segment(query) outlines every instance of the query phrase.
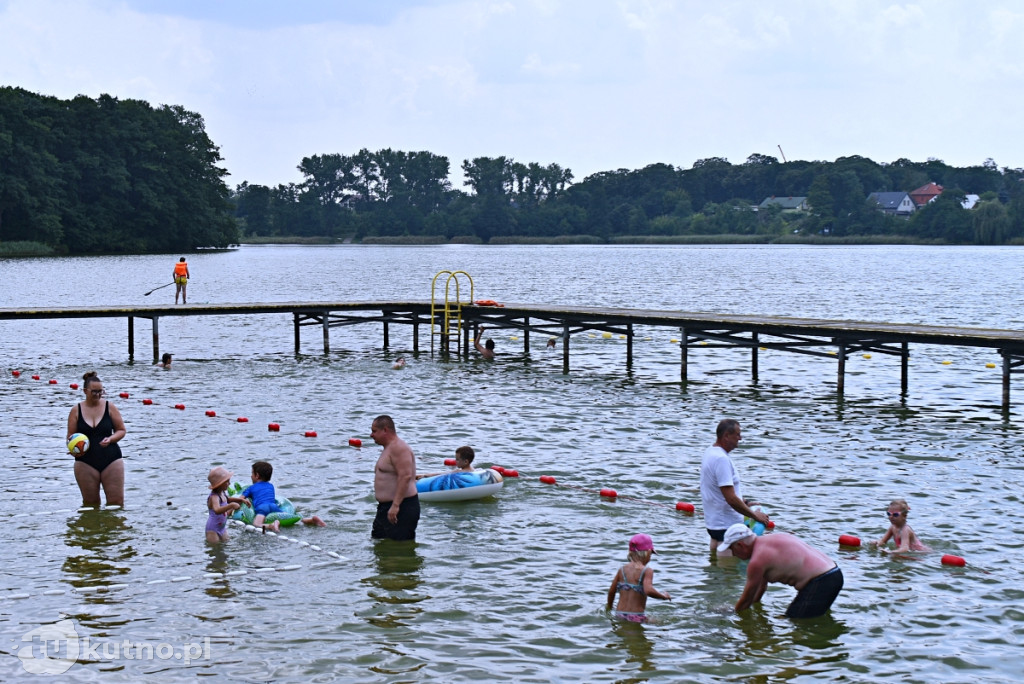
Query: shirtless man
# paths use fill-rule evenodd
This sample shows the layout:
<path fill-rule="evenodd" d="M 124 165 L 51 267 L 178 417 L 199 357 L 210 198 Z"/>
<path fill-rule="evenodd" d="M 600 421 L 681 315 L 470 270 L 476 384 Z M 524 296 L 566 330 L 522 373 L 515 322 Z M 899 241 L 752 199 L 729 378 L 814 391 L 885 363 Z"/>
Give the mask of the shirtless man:
<path fill-rule="evenodd" d="M 735 557 L 748 561 L 746 585 L 734 609 L 739 612 L 760 601 L 769 583 L 787 584 L 797 589 L 798 593 L 784 615 L 793 618 L 815 617 L 826 613 L 843 587 L 843 575 L 837 564 L 823 553 L 809 546 L 795 536 L 779 532 L 758 536 L 741 522 L 728 527 L 719 550 L 730 549 Z"/>
<path fill-rule="evenodd" d="M 489 360 L 494 360 L 495 355 L 494 348 L 494 343 L 493 339 L 488 339 L 485 345 L 479 344 L 484 330 L 482 325 L 478 330 L 474 340 L 474 346 L 484 359 Z"/>
<path fill-rule="evenodd" d="M 375 467 L 374 482 L 375 497 L 378 502 L 377 512 L 372 528 L 371 536 L 375 539 L 384 538 L 396 540 L 414 540 L 420 513 L 419 501 L 415 484 L 415 462 L 413 452 L 407 443 L 397 436 L 394 422 L 390 416 L 382 415 L 372 420 L 371 435 L 375 443 L 384 447 Z"/>

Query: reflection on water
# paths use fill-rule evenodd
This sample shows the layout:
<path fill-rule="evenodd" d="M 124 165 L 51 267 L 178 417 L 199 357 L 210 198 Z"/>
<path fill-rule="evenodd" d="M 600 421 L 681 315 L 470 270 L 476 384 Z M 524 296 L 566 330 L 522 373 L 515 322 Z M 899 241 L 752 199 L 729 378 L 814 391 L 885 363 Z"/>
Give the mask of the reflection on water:
<path fill-rule="evenodd" d="M 637 623 L 612 618 L 612 634 L 617 638 L 616 642 L 605 644 L 607 648 L 624 649 L 627 654 L 626 662 L 633 664 L 643 673 L 650 672 L 657 669 L 652 657 L 655 645 L 647 635 L 645 625 Z M 646 681 L 648 677 L 631 677 L 617 681 Z"/>
<path fill-rule="evenodd" d="M 124 576 L 131 572 L 129 561 L 136 556 L 136 552 L 129 542 L 133 528 L 125 521 L 125 512 L 97 509 L 82 511 L 77 517 L 69 519 L 64 537 L 67 546 L 80 548 L 83 553 L 67 555 L 63 565 L 64 571 L 70 575 L 69 582 L 74 586 L 95 586 L 99 584 L 122 582 Z"/>
<path fill-rule="evenodd" d="M 361 583 L 369 586 L 368 595 L 374 602 L 373 607 L 365 617 L 368 622 L 382 628 L 408 627 L 422 609 L 415 605 L 429 597 L 417 593 L 421 583 L 420 575 L 424 560 L 417 552 L 416 541 L 397 541 L 382 539 L 372 541 L 374 563 L 376 574 L 362 578 Z"/>

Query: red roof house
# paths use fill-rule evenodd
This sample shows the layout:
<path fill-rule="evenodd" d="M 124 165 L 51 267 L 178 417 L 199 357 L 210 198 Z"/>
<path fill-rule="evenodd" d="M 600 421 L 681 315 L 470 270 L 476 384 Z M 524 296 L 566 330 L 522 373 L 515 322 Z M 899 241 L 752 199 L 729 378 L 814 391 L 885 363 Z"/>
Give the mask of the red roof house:
<path fill-rule="evenodd" d="M 943 187 L 933 182 L 927 184 L 909 193 L 909 195 L 917 207 L 921 207 L 932 201 L 942 193 Z"/>

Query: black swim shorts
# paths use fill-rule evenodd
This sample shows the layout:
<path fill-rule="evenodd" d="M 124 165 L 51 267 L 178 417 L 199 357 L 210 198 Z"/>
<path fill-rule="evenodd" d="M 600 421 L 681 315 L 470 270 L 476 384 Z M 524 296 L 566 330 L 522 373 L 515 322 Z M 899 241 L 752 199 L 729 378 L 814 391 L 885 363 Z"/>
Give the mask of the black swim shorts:
<path fill-rule="evenodd" d="M 400 506 L 396 524 L 392 524 L 388 519 L 387 514 L 393 502 L 378 502 L 377 512 L 372 526 L 371 537 L 375 539 L 414 540 L 420 514 L 420 506 L 418 496 L 404 498 Z"/>
<path fill-rule="evenodd" d="M 843 587 L 844 579 L 841 571 L 838 566 L 814 578 L 801 589 L 786 611 L 785 616 L 792 618 L 801 618 L 816 617 L 826 613 Z"/>

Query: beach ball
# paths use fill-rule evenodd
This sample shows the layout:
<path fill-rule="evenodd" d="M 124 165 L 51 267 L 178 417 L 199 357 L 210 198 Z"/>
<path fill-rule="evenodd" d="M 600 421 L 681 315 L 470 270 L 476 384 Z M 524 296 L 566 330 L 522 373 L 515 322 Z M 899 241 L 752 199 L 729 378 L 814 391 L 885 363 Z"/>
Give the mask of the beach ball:
<path fill-rule="evenodd" d="M 67 446 L 69 452 L 77 457 L 83 455 L 88 450 L 90 445 L 88 437 L 81 433 L 74 433 L 68 441 Z"/>

